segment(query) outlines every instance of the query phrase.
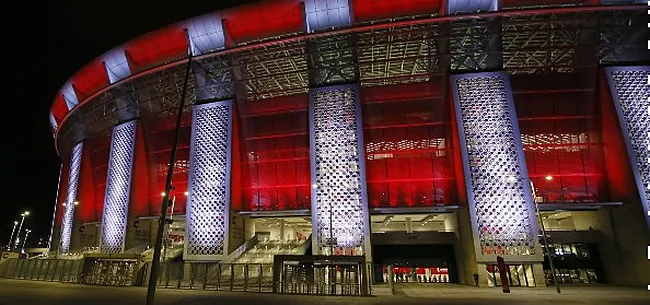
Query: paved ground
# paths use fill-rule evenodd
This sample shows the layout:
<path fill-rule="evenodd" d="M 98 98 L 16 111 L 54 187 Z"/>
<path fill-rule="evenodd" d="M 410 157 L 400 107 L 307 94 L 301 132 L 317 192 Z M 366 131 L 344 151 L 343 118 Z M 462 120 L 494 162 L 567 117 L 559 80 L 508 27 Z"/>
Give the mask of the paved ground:
<path fill-rule="evenodd" d="M 385 287 L 376 287 L 375 292 L 380 295 L 371 297 L 332 297 L 298 296 L 247 293 L 158 289 L 156 305 L 199 305 L 218 304 L 233 305 L 246 304 L 281 305 L 344 304 L 362 304 L 437 305 L 454 304 L 467 305 L 480 304 L 519 305 L 524 304 L 539 305 L 587 304 L 591 305 L 608 304 L 650 305 L 650 293 L 642 287 L 638 289 L 601 286 L 593 287 L 564 287 L 562 294 L 558 295 L 553 288 L 523 288 L 513 289 L 511 294 L 503 294 L 499 289 L 479 288 L 446 284 L 410 284 L 396 287 L 396 295 L 389 295 L 389 290 Z M 0 305 L 144 305 L 146 290 L 142 287 L 105 287 L 30 281 L 0 280 Z"/>

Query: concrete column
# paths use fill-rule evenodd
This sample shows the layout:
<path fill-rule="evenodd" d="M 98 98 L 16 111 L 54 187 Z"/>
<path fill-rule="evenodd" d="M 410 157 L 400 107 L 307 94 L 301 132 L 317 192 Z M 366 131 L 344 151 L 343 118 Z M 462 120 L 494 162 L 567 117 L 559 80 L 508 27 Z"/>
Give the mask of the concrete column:
<path fill-rule="evenodd" d="M 335 240 L 334 248 L 355 255 L 365 255 L 367 261 L 371 261 L 370 224 L 366 190 L 365 167 L 365 154 L 363 138 L 361 106 L 358 85 L 341 85 L 310 89 L 309 98 L 310 144 L 310 161 L 312 192 L 311 200 L 313 253 L 317 255 L 329 252 L 331 246 L 328 242 L 331 235 Z"/>
<path fill-rule="evenodd" d="M 131 185 L 131 177 L 134 155 L 136 128 L 137 121 L 131 121 L 115 126 L 113 129 L 111 139 L 111 145 L 108 163 L 108 168 L 104 206 L 102 217 L 102 226 L 100 244 L 100 251 L 103 253 L 119 253 L 123 251 L 125 247 L 128 224 L 129 204 Z"/>
<path fill-rule="evenodd" d="M 237 219 L 231 218 L 230 208 L 231 162 L 232 134 L 233 136 L 232 119 L 233 109 L 232 100 L 224 100 L 193 106 L 190 145 L 188 183 L 188 192 L 186 208 L 184 260 L 222 260 L 229 254 L 231 237 L 230 228 L 233 221 L 241 231 L 241 238 L 243 238 L 243 223 Z"/>

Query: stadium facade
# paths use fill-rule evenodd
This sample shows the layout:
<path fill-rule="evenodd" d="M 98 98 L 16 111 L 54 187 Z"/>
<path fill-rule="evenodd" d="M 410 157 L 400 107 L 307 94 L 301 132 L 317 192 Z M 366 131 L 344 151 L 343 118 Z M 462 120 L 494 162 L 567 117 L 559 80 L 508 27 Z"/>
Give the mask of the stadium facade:
<path fill-rule="evenodd" d="M 375 281 L 385 281 L 389 264 L 400 281 L 473 283 L 473 274 L 479 274 L 480 285 L 500 285 L 495 267 L 497 256 L 504 257 L 511 286 L 542 286 L 550 280 L 548 251 L 562 283 L 649 284 L 650 266 L 645 249 L 650 243 L 650 76 L 646 2 L 619 0 L 475 0 L 278 0 L 250 4 L 192 18 L 128 41 L 84 66 L 64 84 L 51 106 L 50 123 L 62 163 L 50 246 L 59 256 L 93 250 L 107 256 L 144 250 L 153 245 L 163 196 L 171 198 L 165 241 L 181 248 L 183 261 L 223 261 L 255 239 L 298 245 L 315 255 L 364 255 Z M 170 195 L 163 193 L 183 87 L 187 89 Z M 548 250 L 540 238 L 541 224 L 547 230 Z"/>

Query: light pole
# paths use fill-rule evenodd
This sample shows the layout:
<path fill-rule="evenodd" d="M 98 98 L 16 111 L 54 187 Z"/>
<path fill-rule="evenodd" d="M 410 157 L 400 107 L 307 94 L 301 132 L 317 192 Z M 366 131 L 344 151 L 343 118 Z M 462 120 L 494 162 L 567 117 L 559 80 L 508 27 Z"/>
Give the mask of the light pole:
<path fill-rule="evenodd" d="M 556 275 L 553 260 L 548 245 L 547 236 L 545 231 L 545 227 L 543 221 L 539 208 L 535 188 L 533 183 L 531 179 L 530 183 L 533 197 L 535 205 L 537 217 L 539 220 L 545 249 L 549 260 L 549 264 L 551 271 L 552 278 L 556 288 L 557 293 L 561 293 L 558 281 L 557 282 Z"/>
<path fill-rule="evenodd" d="M 13 237 L 15 233 L 16 228 L 18 224 L 17 220 L 16 222 L 15 220 L 14 223 L 11 235 L 9 241 L 7 245 L 7 250 L 10 250 L 11 248 L 11 244 L 13 240 Z"/>
<path fill-rule="evenodd" d="M 25 217 L 29 215 L 31 213 L 28 211 L 26 211 L 21 214 L 22 217 L 18 228 L 14 247 L 18 249 L 20 233 Z"/>
<path fill-rule="evenodd" d="M 27 237 L 28 239 L 29 234 L 31 231 L 30 229 L 26 229 L 25 238 L 23 239 L 23 243 L 21 249 L 21 253 L 24 252 L 24 248 L 26 243 Z"/>

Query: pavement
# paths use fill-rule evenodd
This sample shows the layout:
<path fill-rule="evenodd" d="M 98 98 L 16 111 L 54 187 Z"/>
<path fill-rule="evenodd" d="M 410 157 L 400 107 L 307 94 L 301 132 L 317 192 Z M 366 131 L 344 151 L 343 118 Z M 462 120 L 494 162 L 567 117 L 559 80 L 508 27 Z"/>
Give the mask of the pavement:
<path fill-rule="evenodd" d="M 352 304 L 444 305 L 449 304 L 471 305 L 479 304 L 520 305 L 542 305 L 587 304 L 591 305 L 610 304 L 650 305 L 650 294 L 645 287 L 629 288 L 606 286 L 564 286 L 561 294 L 557 294 L 553 287 L 541 288 L 513 288 L 510 294 L 503 294 L 499 288 L 481 288 L 451 284 L 412 284 L 396 284 L 396 294 L 392 296 L 387 286 L 373 286 L 373 292 L 377 295 L 370 297 L 339 297 L 292 295 L 280 295 L 265 293 L 254 293 L 164 289 L 158 289 L 156 295 L 156 305 L 197 305 L 220 304 L 230 305 L 249 304 L 273 305 Z M 145 287 L 115 287 L 93 286 L 74 284 L 0 279 L 0 305 L 144 305 L 146 292 Z"/>

